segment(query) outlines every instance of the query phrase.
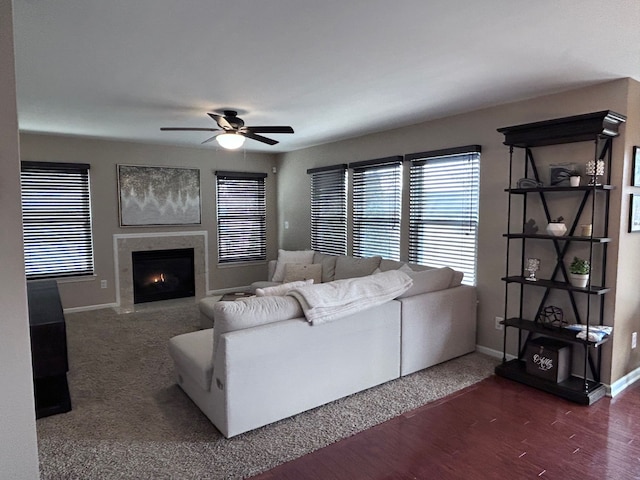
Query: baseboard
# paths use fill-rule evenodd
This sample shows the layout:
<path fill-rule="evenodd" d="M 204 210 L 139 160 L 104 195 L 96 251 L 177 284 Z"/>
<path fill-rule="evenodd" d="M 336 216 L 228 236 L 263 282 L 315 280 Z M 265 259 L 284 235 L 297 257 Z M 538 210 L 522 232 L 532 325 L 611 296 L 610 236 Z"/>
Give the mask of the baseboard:
<path fill-rule="evenodd" d="M 491 349 L 480 345 L 476 345 L 476 352 L 484 354 L 502 360 L 503 356 L 503 352 L 500 350 Z M 512 360 L 516 358 L 516 356 L 510 354 L 506 354 L 506 360 Z"/>
<path fill-rule="evenodd" d="M 636 368 L 636 369 L 619 379 L 611 385 L 605 385 L 607 390 L 607 396 L 614 397 L 620 393 L 640 379 L 640 368 Z"/>
<path fill-rule="evenodd" d="M 78 307 L 69 308 L 63 309 L 64 314 L 71 313 L 87 311 L 103 309 L 108 308 L 114 308 L 119 305 L 116 303 L 108 303 L 110 304 L 93 305 Z"/>

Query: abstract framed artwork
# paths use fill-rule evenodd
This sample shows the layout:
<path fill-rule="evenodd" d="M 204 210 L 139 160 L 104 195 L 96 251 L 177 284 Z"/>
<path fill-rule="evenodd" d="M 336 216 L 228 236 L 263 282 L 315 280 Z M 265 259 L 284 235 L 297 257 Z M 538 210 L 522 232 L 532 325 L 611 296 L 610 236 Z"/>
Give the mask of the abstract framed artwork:
<path fill-rule="evenodd" d="M 200 170 L 191 168 L 163 167 L 127 165 L 117 165 L 120 222 L 120 226 L 196 225 L 201 223 L 200 184 Z"/>
<path fill-rule="evenodd" d="M 628 233 L 635 233 L 640 232 L 640 195 L 630 194 L 629 217 Z"/>
<path fill-rule="evenodd" d="M 632 169 L 631 186 L 640 186 L 640 147 L 634 145 L 633 150 L 632 165 Z"/>

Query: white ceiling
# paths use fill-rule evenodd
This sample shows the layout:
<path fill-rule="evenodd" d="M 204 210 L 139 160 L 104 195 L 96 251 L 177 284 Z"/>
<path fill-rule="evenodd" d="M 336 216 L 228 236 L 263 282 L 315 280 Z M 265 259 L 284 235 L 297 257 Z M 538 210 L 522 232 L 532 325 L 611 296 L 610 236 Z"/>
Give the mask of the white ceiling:
<path fill-rule="evenodd" d="M 232 108 L 250 125 L 292 125 L 295 135 L 267 135 L 281 142 L 271 147 L 248 139 L 246 150 L 282 152 L 402 126 L 466 111 L 622 77 L 640 78 L 640 0 L 134 0 L 14 0 L 14 17 L 20 131 L 65 134 L 198 147 L 209 135 L 205 132 L 160 132 L 162 126 L 217 127 L 205 113 Z M 217 148 L 214 142 L 202 148 Z"/>

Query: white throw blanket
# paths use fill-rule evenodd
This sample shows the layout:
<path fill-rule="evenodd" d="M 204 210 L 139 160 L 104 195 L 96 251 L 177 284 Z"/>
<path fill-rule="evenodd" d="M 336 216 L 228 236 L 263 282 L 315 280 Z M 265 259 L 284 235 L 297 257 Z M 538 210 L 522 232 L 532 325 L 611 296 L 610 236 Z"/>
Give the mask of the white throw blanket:
<path fill-rule="evenodd" d="M 325 323 L 386 302 L 398 296 L 411 287 L 412 279 L 406 274 L 398 270 L 393 270 L 362 277 L 338 280 L 331 282 L 305 286 L 294 289 L 287 294 L 297 299 L 301 306 L 308 321 L 314 325 Z"/>

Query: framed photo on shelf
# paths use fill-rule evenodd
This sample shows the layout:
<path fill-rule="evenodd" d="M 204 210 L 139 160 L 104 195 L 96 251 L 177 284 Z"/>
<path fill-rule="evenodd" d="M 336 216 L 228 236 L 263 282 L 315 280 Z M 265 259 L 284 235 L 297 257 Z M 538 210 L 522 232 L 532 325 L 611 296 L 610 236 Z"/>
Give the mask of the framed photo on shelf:
<path fill-rule="evenodd" d="M 631 186 L 640 186 L 640 147 L 634 145 L 633 149 L 632 166 L 632 171 Z"/>
<path fill-rule="evenodd" d="M 629 217 L 629 224 L 628 231 L 629 233 L 640 232 L 640 195 L 630 194 Z"/>
<path fill-rule="evenodd" d="M 120 215 L 120 226 L 193 225 L 201 224 L 200 201 L 200 170 L 193 168 L 181 168 L 131 165 L 117 165 Z"/>

